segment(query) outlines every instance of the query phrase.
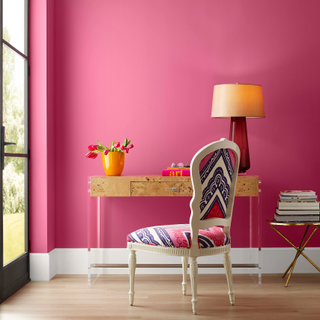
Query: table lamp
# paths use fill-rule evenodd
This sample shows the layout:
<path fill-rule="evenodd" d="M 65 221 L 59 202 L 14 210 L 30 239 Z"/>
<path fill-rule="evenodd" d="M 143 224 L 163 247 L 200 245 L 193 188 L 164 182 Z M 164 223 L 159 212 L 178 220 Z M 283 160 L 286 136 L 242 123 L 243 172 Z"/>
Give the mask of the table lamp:
<path fill-rule="evenodd" d="M 245 84 L 240 84 L 223 84 L 214 86 L 212 109 L 211 117 L 216 118 L 231 118 L 229 140 L 234 141 L 239 146 L 240 152 L 240 156 L 239 173 L 245 173 L 250 167 L 250 163 L 248 142 L 247 133 L 246 118 L 264 118 L 265 116 L 262 89 L 261 85 Z"/>

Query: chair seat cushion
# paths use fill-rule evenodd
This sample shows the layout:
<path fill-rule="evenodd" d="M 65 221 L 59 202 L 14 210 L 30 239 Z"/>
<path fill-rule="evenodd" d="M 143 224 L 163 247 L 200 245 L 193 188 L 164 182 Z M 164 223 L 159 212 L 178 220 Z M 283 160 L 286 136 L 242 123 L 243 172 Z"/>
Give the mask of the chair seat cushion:
<path fill-rule="evenodd" d="M 184 225 L 155 226 L 153 227 L 144 228 L 133 232 L 127 236 L 127 241 L 132 242 L 149 245 L 178 248 L 191 248 L 191 236 L 190 227 L 189 223 Z M 198 241 L 199 248 L 207 248 L 218 247 L 226 245 L 230 243 L 230 238 L 227 237 L 223 230 L 223 228 L 214 226 L 208 229 L 203 229 L 199 230 Z"/>

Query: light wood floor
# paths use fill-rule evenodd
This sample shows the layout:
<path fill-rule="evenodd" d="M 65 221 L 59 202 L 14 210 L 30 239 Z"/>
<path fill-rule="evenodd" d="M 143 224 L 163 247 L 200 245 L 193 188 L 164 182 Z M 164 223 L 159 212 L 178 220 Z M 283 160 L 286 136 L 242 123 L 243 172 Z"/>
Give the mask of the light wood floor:
<path fill-rule="evenodd" d="M 261 289 L 257 285 L 249 275 L 234 275 L 235 306 L 230 306 L 225 275 L 199 275 L 198 286 L 198 315 L 192 315 L 191 306 L 190 284 L 189 283 L 187 296 L 182 296 L 181 283 L 181 276 L 175 275 L 136 275 L 135 305 L 130 307 L 128 301 L 128 275 L 105 275 L 98 278 L 92 288 L 88 288 L 86 276 L 57 275 L 50 282 L 30 282 L 16 293 L 0 305 L 0 320 L 19 320 L 88 319 L 92 320 L 101 319 L 159 319 L 163 320 L 192 319 L 295 319 L 303 320 L 320 319 L 319 311 L 320 291 L 320 274 L 293 274 L 288 287 L 284 288 L 285 280 L 279 275 L 263 275 Z"/>

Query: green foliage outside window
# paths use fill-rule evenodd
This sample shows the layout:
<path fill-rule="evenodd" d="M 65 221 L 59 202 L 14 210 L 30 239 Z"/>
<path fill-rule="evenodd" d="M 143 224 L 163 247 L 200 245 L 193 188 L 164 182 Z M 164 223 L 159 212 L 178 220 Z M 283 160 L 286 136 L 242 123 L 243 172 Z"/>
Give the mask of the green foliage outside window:
<path fill-rule="evenodd" d="M 23 83 L 17 85 L 15 70 L 17 56 L 14 52 L 3 44 L 3 124 L 5 127 L 5 140 L 9 142 L 16 142 L 15 146 L 5 146 L 5 152 L 10 153 L 25 153 L 24 146 L 24 88 Z M 5 169 L 3 172 L 3 213 L 6 214 L 19 213 L 24 212 L 24 171 L 25 162 L 23 158 L 5 157 Z M 3 36 L 6 41 L 10 42 L 10 36 L 7 29 L 3 29 Z"/>

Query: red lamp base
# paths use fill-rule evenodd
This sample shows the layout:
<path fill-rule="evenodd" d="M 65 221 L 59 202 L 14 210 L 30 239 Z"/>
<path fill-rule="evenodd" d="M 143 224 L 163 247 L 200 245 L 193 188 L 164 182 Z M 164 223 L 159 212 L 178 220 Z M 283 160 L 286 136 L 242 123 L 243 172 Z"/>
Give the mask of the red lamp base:
<path fill-rule="evenodd" d="M 230 131 L 229 135 L 229 139 L 237 144 L 240 150 L 240 154 L 239 173 L 243 173 L 250 168 L 250 161 L 247 134 L 246 117 L 231 117 Z"/>

